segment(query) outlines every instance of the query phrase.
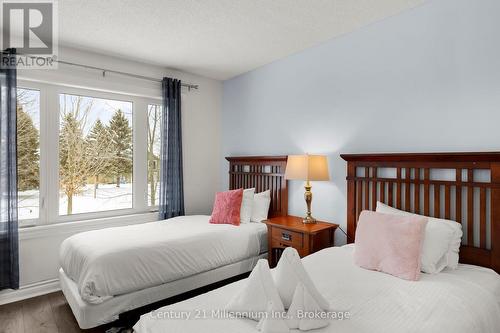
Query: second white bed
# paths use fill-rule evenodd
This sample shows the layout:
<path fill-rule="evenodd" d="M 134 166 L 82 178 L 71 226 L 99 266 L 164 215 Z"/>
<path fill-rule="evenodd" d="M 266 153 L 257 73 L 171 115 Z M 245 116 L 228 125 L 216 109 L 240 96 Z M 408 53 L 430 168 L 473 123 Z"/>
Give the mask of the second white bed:
<path fill-rule="evenodd" d="M 262 223 L 245 223 L 239 226 L 209 223 L 209 216 L 184 216 L 167 220 L 136 225 L 98 230 L 74 235 L 63 242 L 60 252 L 61 269 L 60 274 L 62 288 L 82 329 L 113 320 L 121 312 L 237 275 L 250 271 L 258 260 L 267 249 L 267 226 Z"/>
<path fill-rule="evenodd" d="M 65 274 L 77 284 L 82 299 L 89 303 L 98 304 L 113 296 L 124 294 L 162 284 L 259 255 L 262 249 L 262 236 L 267 227 L 260 223 L 246 223 L 239 226 L 224 224 L 209 224 L 209 216 L 183 216 L 162 221 L 122 227 L 104 229 L 77 234 L 65 240 L 61 246 L 60 253 L 61 266 Z"/>
<path fill-rule="evenodd" d="M 330 325 L 314 332 L 357 332 L 450 332 L 463 333 L 474 332 L 495 333 L 500 331 L 500 276 L 490 269 L 469 265 L 461 265 L 455 270 L 447 270 L 435 275 L 423 274 L 419 281 L 407 281 L 383 273 L 362 269 L 353 264 L 352 255 L 353 247 L 331 247 L 302 259 L 304 265 L 318 289 L 330 303 L 332 311 L 348 311 L 350 318 L 342 320 L 331 320 Z M 164 307 L 143 316 L 134 328 L 139 333 L 193 333 L 197 332 L 216 333 L 232 332 L 247 333 L 257 332 L 256 326 L 257 322 L 247 319 L 231 319 L 223 316 L 224 310 L 231 299 L 242 288 L 246 280 L 242 280 L 203 295 L 170 306 Z"/>

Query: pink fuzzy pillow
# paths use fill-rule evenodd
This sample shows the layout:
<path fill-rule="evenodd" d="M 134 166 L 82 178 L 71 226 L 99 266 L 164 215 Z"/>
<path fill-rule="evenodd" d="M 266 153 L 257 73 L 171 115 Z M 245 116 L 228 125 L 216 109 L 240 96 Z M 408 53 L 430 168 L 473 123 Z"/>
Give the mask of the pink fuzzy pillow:
<path fill-rule="evenodd" d="M 354 261 L 356 265 L 367 269 L 379 271 L 387 273 L 403 279 L 415 281 L 419 279 L 420 274 L 421 254 L 427 218 L 416 216 L 401 216 L 385 214 L 368 211 L 363 211 L 360 215 L 356 230 L 355 241 Z"/>
<path fill-rule="evenodd" d="M 232 224 L 237 226 L 240 225 L 240 211 L 243 195 L 243 189 L 234 190 L 223 192 L 218 192 L 216 195 L 215 201 L 211 217 L 209 222 L 215 224 Z"/>

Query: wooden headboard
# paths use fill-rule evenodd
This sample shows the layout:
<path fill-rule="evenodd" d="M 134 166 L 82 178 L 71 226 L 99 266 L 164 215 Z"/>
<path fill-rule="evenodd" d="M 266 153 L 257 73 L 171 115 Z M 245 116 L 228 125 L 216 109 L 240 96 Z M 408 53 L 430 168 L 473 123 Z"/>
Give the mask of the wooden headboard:
<path fill-rule="evenodd" d="M 450 219 L 462 224 L 464 234 L 460 251 L 460 262 L 492 268 L 500 273 L 500 152 L 482 153 L 407 153 L 385 154 L 342 154 L 342 158 L 347 161 L 347 226 L 348 242 L 354 242 L 356 226 L 359 215 L 362 210 L 375 210 L 377 200 L 399 209 L 428 216 Z"/>
<path fill-rule="evenodd" d="M 246 157 L 226 157 L 230 164 L 229 169 L 229 189 L 248 188 L 256 187 L 256 192 L 270 190 L 271 194 L 271 202 L 269 210 L 269 217 L 283 216 L 287 215 L 288 209 L 288 194 L 287 181 L 284 176 L 287 160 L 287 156 L 248 156 Z"/>

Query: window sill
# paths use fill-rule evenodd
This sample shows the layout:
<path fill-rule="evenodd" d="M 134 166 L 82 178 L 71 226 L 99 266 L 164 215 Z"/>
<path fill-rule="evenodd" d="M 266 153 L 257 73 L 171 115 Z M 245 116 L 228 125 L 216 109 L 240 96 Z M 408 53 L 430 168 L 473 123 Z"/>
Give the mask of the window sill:
<path fill-rule="evenodd" d="M 133 214 L 127 215 L 110 217 L 94 219 L 90 219 L 71 222 L 58 223 L 41 225 L 19 228 L 19 240 L 23 240 L 48 237 L 57 235 L 72 234 L 87 231 L 101 229 L 111 227 L 130 225 L 156 221 L 158 218 L 158 212 L 148 212 L 146 213 Z"/>

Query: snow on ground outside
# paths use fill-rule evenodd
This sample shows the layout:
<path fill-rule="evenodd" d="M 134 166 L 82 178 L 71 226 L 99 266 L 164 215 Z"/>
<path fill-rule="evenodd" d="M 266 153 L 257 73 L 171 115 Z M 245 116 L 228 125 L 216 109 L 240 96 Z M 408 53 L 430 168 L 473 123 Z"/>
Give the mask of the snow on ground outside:
<path fill-rule="evenodd" d="M 118 189 L 115 184 L 100 184 L 97 193 L 97 198 L 94 198 L 94 184 L 88 184 L 82 192 L 77 195 L 73 196 L 73 214 L 112 210 L 132 208 L 132 184 L 121 184 Z M 17 193 L 19 205 L 18 212 L 20 220 L 25 219 L 37 218 L 39 213 L 39 193 L 36 189 Z M 66 215 L 67 209 L 67 196 L 62 192 L 60 192 L 59 198 L 59 215 Z"/>

